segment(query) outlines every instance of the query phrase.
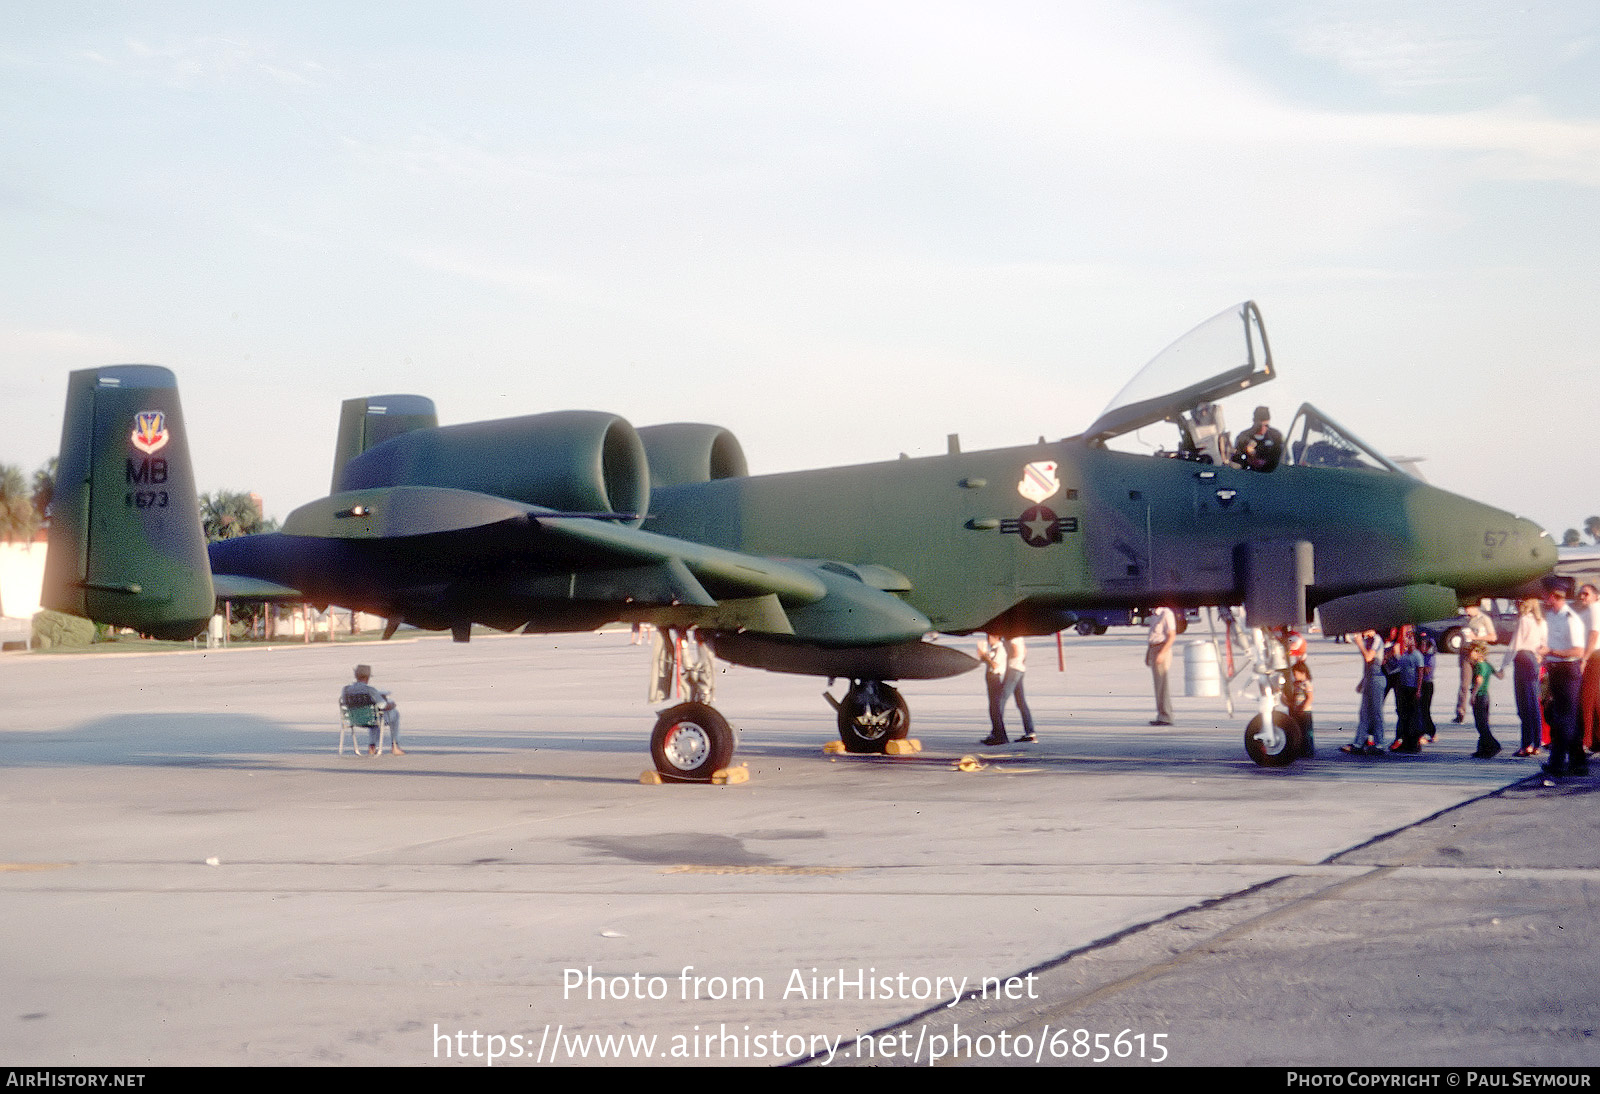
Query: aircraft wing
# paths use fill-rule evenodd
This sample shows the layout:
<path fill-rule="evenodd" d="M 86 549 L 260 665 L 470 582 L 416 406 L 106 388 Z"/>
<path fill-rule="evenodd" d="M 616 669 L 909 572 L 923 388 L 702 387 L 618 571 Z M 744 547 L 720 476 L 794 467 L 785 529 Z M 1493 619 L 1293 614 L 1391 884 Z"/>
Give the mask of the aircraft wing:
<path fill-rule="evenodd" d="M 657 565 L 668 566 L 679 588 L 678 602 L 709 606 L 721 599 L 775 594 L 785 606 L 799 606 L 822 599 L 827 593 L 823 582 L 799 566 L 643 531 L 611 518 L 629 515 L 571 513 L 464 490 L 427 486 L 403 486 L 343 492 L 299 508 L 284 522 L 284 535 L 352 541 L 398 541 L 485 529 L 512 523 L 526 528 L 526 536 L 511 536 L 548 566 L 595 570 Z M 483 539 L 485 551 L 504 552 L 507 536 Z"/>
<path fill-rule="evenodd" d="M 723 631 L 753 632 L 833 648 L 880 646 L 917 641 L 933 628 L 927 617 L 892 592 L 907 585 L 899 575 L 827 560 L 773 558 L 719 548 L 634 527 L 632 514 L 578 514 L 460 489 L 430 486 L 395 486 L 341 492 L 293 511 L 280 533 L 217 544 L 211 557 L 216 572 L 242 573 L 305 592 L 309 599 L 343 603 L 338 589 L 317 587 L 318 570 L 358 572 L 365 566 L 412 572 L 411 616 L 435 626 L 475 621 L 556 631 L 608 619 L 634 619 Z"/>

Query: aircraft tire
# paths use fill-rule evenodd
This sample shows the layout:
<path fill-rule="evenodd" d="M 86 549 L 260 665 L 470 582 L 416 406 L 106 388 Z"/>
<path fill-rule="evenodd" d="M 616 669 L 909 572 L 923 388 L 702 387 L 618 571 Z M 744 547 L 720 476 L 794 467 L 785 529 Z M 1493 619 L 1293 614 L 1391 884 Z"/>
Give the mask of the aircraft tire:
<path fill-rule="evenodd" d="M 686 701 L 660 713 L 652 734 L 651 753 L 658 772 L 665 777 L 685 781 L 708 781 L 716 770 L 729 767 L 736 743 L 733 729 L 724 717 L 708 704 Z"/>
<path fill-rule="evenodd" d="M 857 687 L 852 686 L 838 707 L 838 732 L 847 752 L 858 754 L 883 754 L 889 741 L 903 739 L 908 735 L 910 727 L 909 707 L 903 696 L 894 687 L 879 683 L 878 690 L 880 698 L 893 703 L 893 709 L 886 724 L 880 724 L 875 720 L 868 721 L 869 712 Z"/>
<path fill-rule="evenodd" d="M 1253 762 L 1262 767 L 1282 767 L 1290 765 L 1301 756 L 1303 749 L 1303 732 L 1297 721 L 1282 710 L 1273 712 L 1274 723 L 1284 737 L 1282 747 L 1269 753 L 1256 736 L 1262 726 L 1260 714 L 1251 719 L 1245 730 L 1245 745 L 1247 753 Z"/>
<path fill-rule="evenodd" d="M 1463 638 L 1461 629 L 1457 627 L 1451 627 L 1446 630 L 1438 643 L 1438 651 L 1453 654 L 1460 654 Z"/>

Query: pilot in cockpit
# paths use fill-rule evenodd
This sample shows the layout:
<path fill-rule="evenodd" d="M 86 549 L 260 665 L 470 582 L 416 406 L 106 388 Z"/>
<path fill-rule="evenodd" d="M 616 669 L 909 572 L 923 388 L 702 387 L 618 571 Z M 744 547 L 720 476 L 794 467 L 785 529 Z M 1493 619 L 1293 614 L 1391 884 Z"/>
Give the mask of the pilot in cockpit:
<path fill-rule="evenodd" d="M 1254 424 L 1252 428 L 1239 434 L 1234 446 L 1233 462 L 1241 468 L 1265 472 L 1272 472 L 1279 463 L 1284 451 L 1284 439 L 1281 433 L 1270 426 L 1270 410 L 1265 406 L 1258 406 L 1254 412 Z"/>

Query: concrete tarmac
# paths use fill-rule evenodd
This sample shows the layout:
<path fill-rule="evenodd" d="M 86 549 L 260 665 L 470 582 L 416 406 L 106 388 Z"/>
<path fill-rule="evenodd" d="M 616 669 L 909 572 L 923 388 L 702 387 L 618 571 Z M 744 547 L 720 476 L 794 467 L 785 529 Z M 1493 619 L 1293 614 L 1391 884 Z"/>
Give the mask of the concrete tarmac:
<path fill-rule="evenodd" d="M 1067 672 L 1056 671 L 1053 643 L 1035 643 L 1026 686 L 1043 741 L 989 751 L 981 676 L 905 685 L 923 754 L 903 759 L 825 756 L 833 722 L 818 680 L 730 667 L 719 679 L 717 705 L 740 729 L 750 782 L 730 787 L 640 785 L 653 713 L 643 700 L 649 655 L 620 634 L 442 639 L 154 654 L 0 656 L 0 1060 L 21 1065 L 435 1064 L 895 1062 L 977 1034 L 961 1063 L 1093 1063 L 1103 1042 L 1110 1063 L 1227 1064 L 1595 1064 L 1597 823 L 1588 779 L 1544 788 L 1528 760 L 1471 761 L 1471 727 L 1450 725 L 1451 688 L 1435 702 L 1443 737 L 1419 756 L 1356 759 L 1336 753 L 1355 717 L 1356 656 L 1345 645 L 1313 641 L 1319 759 L 1282 770 L 1256 769 L 1242 750 L 1242 722 L 1213 699 L 1177 699 L 1177 727 L 1155 729 L 1138 631 L 1066 639 Z M 404 756 L 337 756 L 335 695 L 359 660 L 401 701 Z M 1508 687 L 1496 694 L 1496 732 L 1516 743 Z M 955 771 L 958 756 L 982 753 L 983 771 Z"/>

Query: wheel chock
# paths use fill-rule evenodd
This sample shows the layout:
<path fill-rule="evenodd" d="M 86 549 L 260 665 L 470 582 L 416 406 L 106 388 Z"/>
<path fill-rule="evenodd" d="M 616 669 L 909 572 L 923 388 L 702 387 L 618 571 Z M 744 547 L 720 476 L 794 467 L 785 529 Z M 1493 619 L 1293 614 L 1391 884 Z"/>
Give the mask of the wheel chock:
<path fill-rule="evenodd" d="M 847 751 L 842 741 L 834 740 L 830 740 L 823 745 L 823 753 L 833 755 L 843 754 Z"/>
<path fill-rule="evenodd" d="M 919 739 L 905 738 L 907 739 L 891 740 L 886 743 L 885 754 L 893 756 L 917 754 L 923 750 Z"/>
<path fill-rule="evenodd" d="M 716 770 L 709 778 L 701 779 L 679 778 L 668 778 L 655 770 L 645 770 L 638 781 L 643 785 L 688 784 L 702 784 L 731 785 L 749 782 L 749 770 L 747 764 L 735 767 Z"/>
<path fill-rule="evenodd" d="M 986 765 L 981 762 L 973 755 L 966 755 L 957 760 L 954 766 L 957 771 L 966 772 L 974 772 L 982 770 Z"/>

